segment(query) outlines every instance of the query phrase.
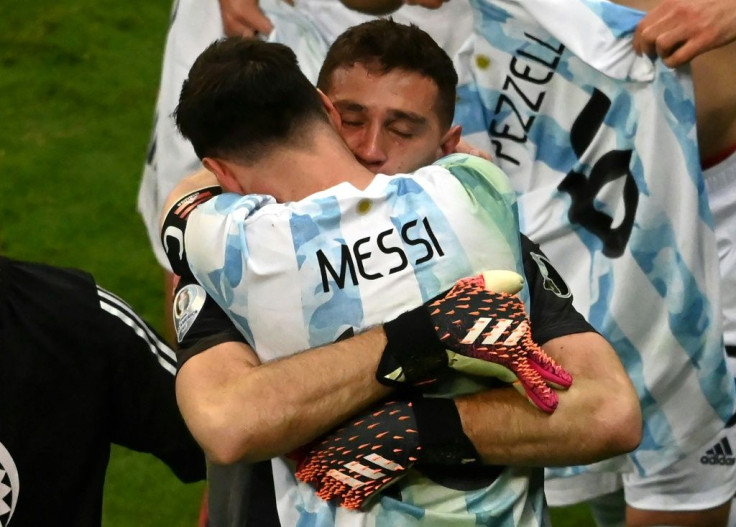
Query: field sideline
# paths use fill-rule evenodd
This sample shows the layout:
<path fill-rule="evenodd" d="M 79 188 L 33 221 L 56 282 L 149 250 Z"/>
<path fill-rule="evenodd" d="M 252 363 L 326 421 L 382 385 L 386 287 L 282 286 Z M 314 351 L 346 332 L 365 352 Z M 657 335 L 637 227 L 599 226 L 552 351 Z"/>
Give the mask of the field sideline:
<path fill-rule="evenodd" d="M 41 0 L 15 3 L 0 16 L 0 123 L 0 195 L 0 253 L 12 257 L 89 270 L 102 286 L 123 297 L 159 330 L 163 327 L 162 274 L 151 253 L 145 231 L 136 210 L 136 196 L 154 108 L 161 59 L 171 4 L 170 0 L 130 0 L 126 2 L 78 0 L 70 4 Z M 203 484 L 183 485 L 155 458 L 114 447 L 105 493 L 104 522 L 105 527 L 195 526 Z M 574 508 L 553 513 L 554 525 L 564 527 L 586 527 L 593 524 L 584 509 Z"/>

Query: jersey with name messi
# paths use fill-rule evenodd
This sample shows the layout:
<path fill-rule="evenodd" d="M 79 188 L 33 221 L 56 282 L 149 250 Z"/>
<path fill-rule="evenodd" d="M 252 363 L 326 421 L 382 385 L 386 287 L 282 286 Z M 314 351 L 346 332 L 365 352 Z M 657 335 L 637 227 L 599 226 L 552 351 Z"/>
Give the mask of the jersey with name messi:
<path fill-rule="evenodd" d="M 628 457 L 597 465 L 597 469 L 634 468 L 643 476 L 669 465 L 716 434 L 734 412 L 734 386 L 726 368 L 722 346 L 717 259 L 713 229 L 698 158 L 692 86 L 686 71 L 671 69 L 633 51 L 632 36 L 642 13 L 609 2 L 594 0 L 472 0 L 477 13 L 474 35 L 456 59 L 461 79 L 456 117 L 473 143 L 483 139 L 518 191 L 522 231 L 538 242 L 572 289 L 576 308 L 614 345 L 637 389 L 644 415 L 644 434 L 640 447 Z M 555 474 L 577 473 L 590 469 L 578 466 Z"/>
<path fill-rule="evenodd" d="M 460 278 L 487 269 L 507 269 L 523 274 L 514 191 L 502 171 L 480 158 L 456 154 L 408 175 L 378 176 L 362 191 L 346 182 L 297 202 L 277 205 L 269 196 L 220 195 L 200 207 L 189 217 L 185 237 L 190 267 L 198 281 L 225 310 L 263 361 L 327 343 L 390 319 L 451 287 Z M 364 513 L 336 507 L 319 499 L 310 486 L 295 479 L 293 462 L 281 458 L 273 460 L 273 476 L 279 517 L 282 525 L 319 526 L 474 526 L 495 518 L 501 526 L 543 526 L 546 519 L 540 469 L 506 468 L 494 482 L 467 491 L 440 486 L 415 470 L 395 485 L 401 499 L 385 495 Z"/>

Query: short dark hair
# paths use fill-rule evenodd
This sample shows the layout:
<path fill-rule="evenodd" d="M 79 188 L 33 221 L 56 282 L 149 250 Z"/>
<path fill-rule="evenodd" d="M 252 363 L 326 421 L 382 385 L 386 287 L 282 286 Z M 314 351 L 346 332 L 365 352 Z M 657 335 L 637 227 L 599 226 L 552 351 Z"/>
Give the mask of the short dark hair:
<path fill-rule="evenodd" d="M 191 142 L 199 158 L 210 157 L 231 158 L 244 163 L 252 163 L 261 158 L 270 147 L 285 144 L 307 144 L 311 136 L 303 128 L 319 119 L 328 123 L 327 114 L 317 91 L 300 70 L 294 52 L 285 45 L 238 37 L 232 37 L 216 41 L 203 51 L 193 65 L 182 87 L 178 105 L 174 113 L 176 123 L 182 135 Z"/>
<path fill-rule="evenodd" d="M 351 67 L 358 63 L 369 69 L 374 68 L 382 74 L 397 69 L 418 73 L 432 80 L 438 88 L 438 115 L 443 125 L 450 126 L 454 117 L 458 78 L 451 60 L 445 51 L 425 32 L 414 25 L 404 25 L 389 19 L 377 19 L 349 28 L 337 38 L 328 51 L 318 77 L 317 85 L 325 94 L 329 91 L 333 73 L 337 69 L 343 67 Z"/>

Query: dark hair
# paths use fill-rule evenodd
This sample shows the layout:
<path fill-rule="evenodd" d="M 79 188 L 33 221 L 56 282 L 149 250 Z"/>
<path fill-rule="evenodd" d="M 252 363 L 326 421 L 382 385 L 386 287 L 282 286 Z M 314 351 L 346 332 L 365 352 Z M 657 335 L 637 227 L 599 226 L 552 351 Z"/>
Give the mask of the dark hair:
<path fill-rule="evenodd" d="M 174 113 L 176 123 L 182 135 L 191 142 L 199 158 L 210 157 L 232 158 L 244 163 L 251 163 L 261 158 L 270 147 L 284 144 L 307 145 L 311 136 L 303 129 L 317 119 L 328 121 L 322 102 L 316 89 L 300 70 L 294 52 L 285 45 L 238 37 L 231 37 L 214 42 L 197 58 L 183 84 L 178 105 Z"/>
<path fill-rule="evenodd" d="M 450 126 L 454 116 L 458 78 L 451 60 L 444 50 L 425 32 L 414 25 L 404 25 L 389 19 L 377 19 L 349 28 L 337 38 L 328 51 L 318 77 L 317 85 L 325 94 L 329 91 L 331 79 L 335 70 L 342 67 L 351 67 L 358 63 L 369 69 L 374 68 L 382 74 L 397 69 L 418 73 L 432 80 L 438 88 L 438 115 L 443 125 Z"/>

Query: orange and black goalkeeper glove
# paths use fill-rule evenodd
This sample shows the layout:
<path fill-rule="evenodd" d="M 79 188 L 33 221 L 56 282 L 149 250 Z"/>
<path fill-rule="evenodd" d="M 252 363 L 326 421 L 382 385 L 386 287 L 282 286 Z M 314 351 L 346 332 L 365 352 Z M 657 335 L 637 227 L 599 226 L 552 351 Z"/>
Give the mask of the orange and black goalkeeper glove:
<path fill-rule="evenodd" d="M 419 461 L 436 465 L 449 465 L 478 464 L 479 457 L 474 447 L 463 431 L 455 403 L 449 399 L 419 399 L 414 401 L 397 400 L 383 403 L 352 419 L 348 423 L 329 433 L 311 447 L 298 466 L 297 478 L 313 486 L 319 498 L 349 509 L 366 509 L 380 492 L 405 476 L 408 470 Z"/>
<path fill-rule="evenodd" d="M 557 408 L 558 397 L 552 388 L 567 389 L 572 383 L 572 376 L 548 356 L 531 338 L 531 327 L 522 302 L 513 294 L 491 290 L 496 288 L 491 282 L 490 272 L 460 280 L 452 289 L 417 308 L 401 315 L 383 326 L 388 342 L 378 368 L 377 379 L 385 385 L 416 384 L 433 379 L 448 367 L 465 373 L 494 377 L 511 384 L 535 406 L 550 414 Z"/>

